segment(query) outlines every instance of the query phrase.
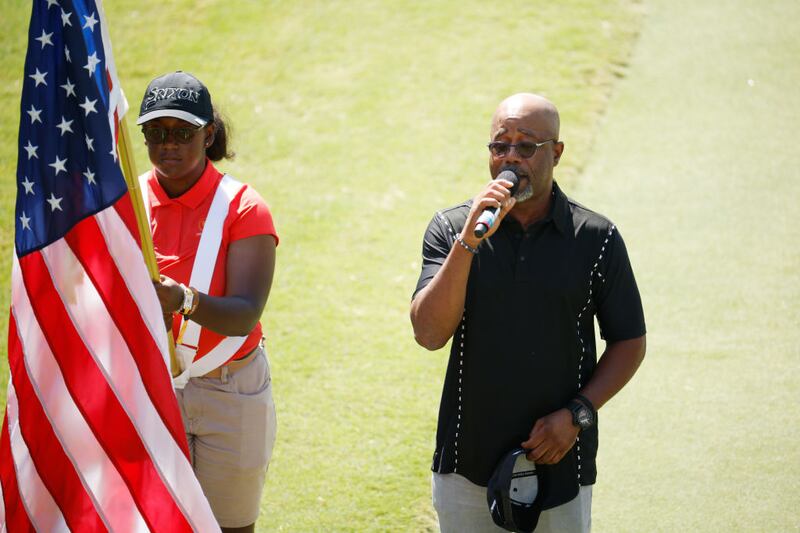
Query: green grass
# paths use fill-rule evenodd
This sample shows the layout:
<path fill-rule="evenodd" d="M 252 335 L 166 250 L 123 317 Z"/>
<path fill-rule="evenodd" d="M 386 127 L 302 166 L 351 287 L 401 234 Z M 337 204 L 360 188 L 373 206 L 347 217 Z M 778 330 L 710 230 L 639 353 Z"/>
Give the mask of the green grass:
<path fill-rule="evenodd" d="M 798 4 L 790 1 L 647 2 L 643 19 L 639 3 L 573 1 L 560 4 L 440 2 L 434 6 L 409 2 L 170 2 L 106 2 L 119 73 L 134 110 L 149 78 L 178 67 L 202 77 L 233 122 L 238 159 L 222 167 L 258 188 L 273 208 L 281 238 L 275 284 L 265 316 L 279 420 L 278 440 L 266 487 L 259 531 L 427 530 L 436 526 L 429 498 L 429 465 L 447 350 L 430 354 L 414 345 L 406 310 L 418 272 L 421 234 L 434 210 L 469 197 L 487 178 L 485 144 L 494 104 L 513 91 L 534 90 L 550 96 L 560 107 L 567 150 L 557 173 L 564 188 L 581 202 L 610 216 L 622 228 L 636 271 L 648 318 L 648 357 L 632 383 L 603 410 L 598 482 L 594 494 L 594 531 L 797 531 L 800 527 L 800 431 L 797 426 L 800 361 L 800 174 L 800 157 L 793 138 L 800 122 Z M 8 0 L 0 24 L 0 173 L 0 296 L 0 308 L 8 309 L 19 97 L 29 2 Z M 135 133 L 138 168 L 146 169 L 146 155 Z M 4 392 L 8 368 L 1 364 L 0 386 Z"/>
<path fill-rule="evenodd" d="M 593 523 L 598 531 L 754 531 L 779 532 L 800 530 L 800 430 L 797 425 L 800 364 L 800 157 L 795 139 L 800 118 L 800 76 L 797 2 L 699 2 L 649 1 L 643 30 L 626 79 L 619 84 L 600 131 L 591 161 L 574 192 L 585 203 L 614 217 L 627 241 L 642 293 L 648 321 L 648 357 L 634 380 L 601 414 L 600 478 L 595 490 Z"/>

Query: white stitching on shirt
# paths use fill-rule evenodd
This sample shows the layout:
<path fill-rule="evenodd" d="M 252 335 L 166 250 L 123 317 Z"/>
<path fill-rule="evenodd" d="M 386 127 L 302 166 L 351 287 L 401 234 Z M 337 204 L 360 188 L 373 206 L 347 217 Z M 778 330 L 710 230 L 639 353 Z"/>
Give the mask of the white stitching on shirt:
<path fill-rule="evenodd" d="M 465 312 L 464 312 L 459 330 L 460 330 L 459 347 L 459 357 L 458 361 L 459 365 L 458 374 L 458 398 L 457 421 L 454 444 L 455 450 L 455 456 L 454 473 L 457 472 L 458 464 L 458 439 L 460 430 L 462 407 L 462 394 L 463 374 L 464 352 L 465 330 Z"/>
<path fill-rule="evenodd" d="M 466 309 L 463 314 L 459 330 L 459 357 L 458 362 L 459 366 L 458 371 L 458 393 L 457 416 L 456 432 L 454 442 L 454 468 L 453 472 L 457 474 L 458 464 L 458 438 L 461 431 L 460 429 L 462 408 L 462 393 L 465 331 L 465 321 Z M 447 218 L 442 213 L 437 211 L 436 214 L 444 223 L 453 240 L 451 245 L 457 241 L 457 235 Z M 442 459 L 440 459 L 440 470 L 444 459 L 444 446 L 442 452 Z"/>
<path fill-rule="evenodd" d="M 591 304 L 593 293 L 593 279 L 596 274 L 602 284 L 605 280 L 599 271 L 598 267 L 602 259 L 606 249 L 607 244 L 615 229 L 613 224 L 609 229 L 606 237 L 603 243 L 598 257 L 589 273 L 589 288 L 587 301 L 577 316 L 576 325 L 576 331 L 581 350 L 578 363 L 577 390 L 580 390 L 582 383 L 582 369 L 583 359 L 586 352 L 586 347 L 580 333 L 580 324 L 581 318 Z M 581 466 L 580 462 L 581 458 L 580 437 L 576 439 L 576 452 L 578 464 L 578 480 L 580 484 L 581 472 L 580 474 Z"/>
<path fill-rule="evenodd" d="M 442 213 L 437 211 L 436 214 L 445 224 L 454 242 L 450 244 L 452 245 L 457 239 L 457 235 L 455 231 L 451 225 L 449 221 Z"/>

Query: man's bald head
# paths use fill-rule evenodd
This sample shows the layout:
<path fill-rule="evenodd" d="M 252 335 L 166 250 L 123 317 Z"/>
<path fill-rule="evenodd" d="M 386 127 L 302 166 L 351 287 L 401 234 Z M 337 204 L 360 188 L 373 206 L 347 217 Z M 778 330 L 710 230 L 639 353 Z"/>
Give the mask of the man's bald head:
<path fill-rule="evenodd" d="M 560 124 L 559 114 L 554 104 L 542 96 L 530 93 L 519 93 L 508 97 L 499 104 L 492 118 L 490 137 L 495 138 L 498 131 L 508 119 L 519 121 L 535 131 L 535 136 L 541 139 L 558 139 Z"/>

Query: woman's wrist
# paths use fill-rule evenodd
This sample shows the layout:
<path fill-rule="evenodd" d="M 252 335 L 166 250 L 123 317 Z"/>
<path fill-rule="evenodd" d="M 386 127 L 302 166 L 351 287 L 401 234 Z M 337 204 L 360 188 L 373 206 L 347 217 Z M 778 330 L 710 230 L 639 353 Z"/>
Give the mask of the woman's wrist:
<path fill-rule="evenodd" d="M 195 288 L 180 284 L 179 286 L 182 292 L 182 299 L 177 311 L 179 313 L 185 316 L 190 316 L 195 312 L 199 304 L 199 292 Z"/>

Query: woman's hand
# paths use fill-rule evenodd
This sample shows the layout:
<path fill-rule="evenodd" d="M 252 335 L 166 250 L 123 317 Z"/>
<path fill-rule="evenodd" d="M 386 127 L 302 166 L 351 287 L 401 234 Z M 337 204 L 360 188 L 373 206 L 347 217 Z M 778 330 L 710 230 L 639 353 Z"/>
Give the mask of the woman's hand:
<path fill-rule="evenodd" d="M 180 284 L 167 276 L 161 275 L 160 282 L 153 282 L 162 308 L 162 312 L 166 315 L 171 315 L 179 311 L 183 303 L 184 294 Z"/>

